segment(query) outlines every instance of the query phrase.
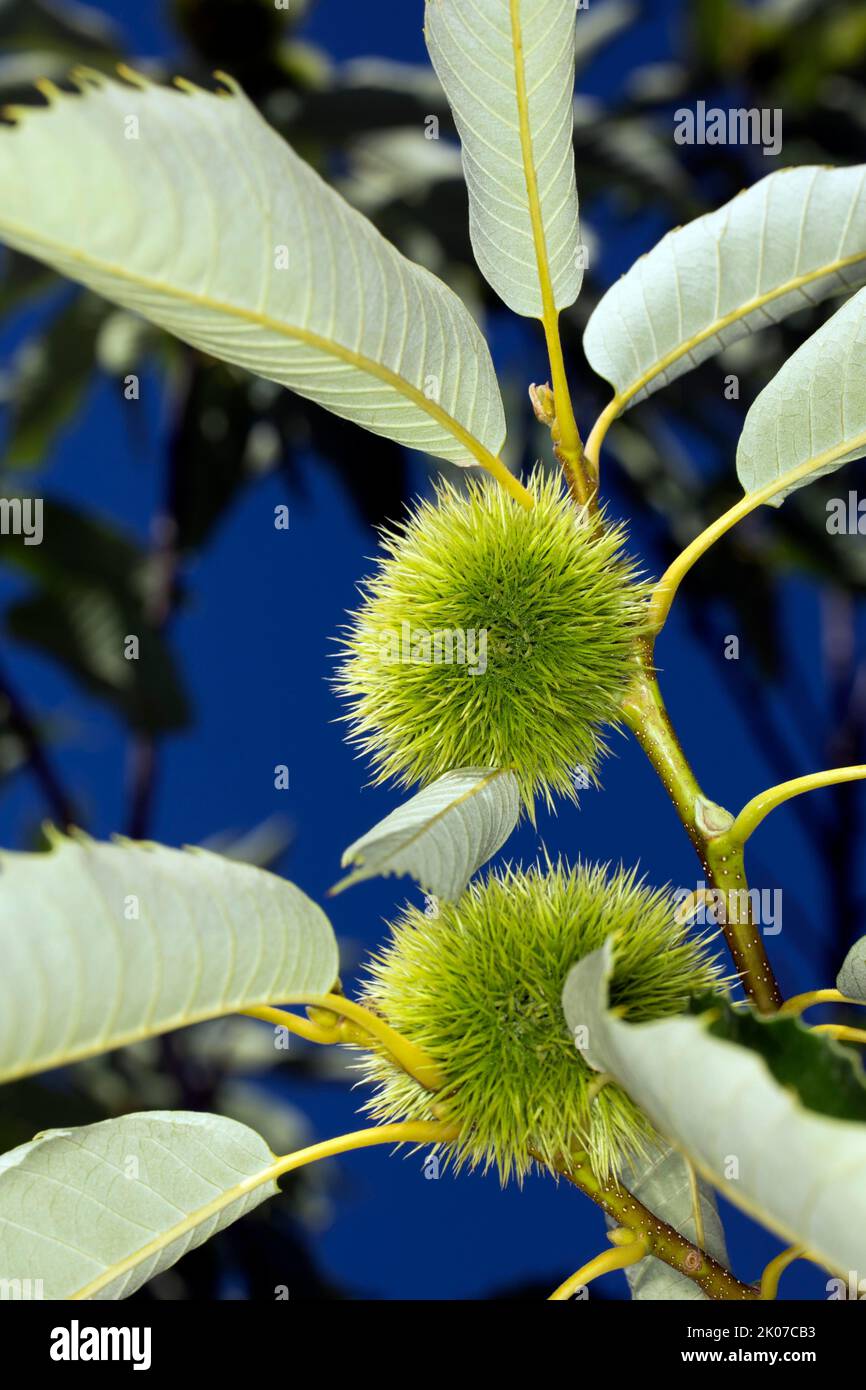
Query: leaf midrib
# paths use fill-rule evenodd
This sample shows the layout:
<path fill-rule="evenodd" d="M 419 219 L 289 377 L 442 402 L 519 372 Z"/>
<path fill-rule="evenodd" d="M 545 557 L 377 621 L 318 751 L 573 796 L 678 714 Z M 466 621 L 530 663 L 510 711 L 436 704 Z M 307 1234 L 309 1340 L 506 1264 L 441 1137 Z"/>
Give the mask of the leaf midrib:
<path fill-rule="evenodd" d="M 155 1026 L 145 1025 L 124 1033 L 113 1035 L 104 1035 L 99 1039 L 71 1050 L 58 1051 L 46 1057 L 31 1058 L 9 1070 L 0 1069 L 0 1084 L 4 1085 L 30 1075 L 65 1066 L 103 1054 L 108 1050 L 114 1051 L 195 1024 L 246 1012 L 250 1009 L 285 1002 L 286 995 L 267 993 L 232 1002 L 222 1002 L 204 1010 L 178 1015 L 157 1022 Z"/>
<path fill-rule="evenodd" d="M 166 1231 L 162 1232 L 68 1296 L 71 1302 L 91 1299 L 105 1287 L 133 1271 L 152 1256 L 158 1255 L 172 1244 L 207 1221 L 212 1216 L 217 1215 L 235 1202 L 239 1201 L 269 1181 L 275 1181 L 285 1170 L 285 1161 L 274 1157 L 274 1161 L 263 1169 L 223 1192 L 204 1206 L 198 1208 Z"/>
<path fill-rule="evenodd" d="M 404 396 L 456 438 L 479 463 L 497 473 L 503 467 L 500 460 L 445 410 L 404 377 L 372 359 L 336 341 L 303 328 L 288 324 L 255 310 L 218 300 L 132 272 L 109 261 L 102 260 L 9 221 L 0 220 L 0 227 L 24 241 L 34 242 L 71 260 L 140 288 L 192 305 L 263 327 L 279 336 L 298 341 L 334 357 L 384 382 Z"/>
<path fill-rule="evenodd" d="M 757 296 L 725 315 L 716 319 L 706 328 L 686 340 L 657 361 L 622 392 L 618 392 L 615 398 L 620 407 L 624 408 L 635 395 L 671 365 L 731 324 L 747 317 L 750 313 L 803 286 L 836 273 L 850 266 L 866 260 L 866 251 L 828 263 L 803 275 L 792 278 L 765 294 Z"/>
<path fill-rule="evenodd" d="M 272 1154 L 273 1162 L 228 1189 L 113 1265 L 67 1297 L 73 1302 L 92 1298 L 108 1285 L 135 1269 L 152 1256 L 157 1255 L 214 1215 L 254 1192 L 257 1188 L 313 1161 L 336 1154 L 392 1142 L 398 1144 L 406 1142 L 435 1143 L 455 1137 L 456 1130 L 448 1134 L 439 1122 L 421 1121 L 374 1126 L 343 1137 L 337 1141 L 325 1141 L 280 1157 Z"/>
<path fill-rule="evenodd" d="M 401 853 L 410 848 L 450 812 L 482 791 L 498 778 L 508 773 L 513 773 L 513 768 L 498 768 L 487 774 L 474 785 L 464 791 L 419 825 L 406 840 L 399 845 L 397 852 Z M 353 864 L 361 870 L 369 865 L 367 859 L 354 857 L 350 859 L 346 857 L 342 862 L 342 868 Z M 391 834 L 400 834 L 396 831 Z"/>
<path fill-rule="evenodd" d="M 516 95 L 521 152 L 543 310 L 541 317 L 546 322 L 553 322 L 557 315 L 549 265 L 547 246 L 539 194 L 530 124 L 520 9 L 521 0 L 509 0 L 509 14 L 513 48 Z"/>

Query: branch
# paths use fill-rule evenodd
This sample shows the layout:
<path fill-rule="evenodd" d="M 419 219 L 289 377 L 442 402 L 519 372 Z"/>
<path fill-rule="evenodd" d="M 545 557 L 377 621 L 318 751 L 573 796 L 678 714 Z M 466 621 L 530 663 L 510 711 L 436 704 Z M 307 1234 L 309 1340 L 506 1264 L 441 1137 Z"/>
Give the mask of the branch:
<path fill-rule="evenodd" d="M 584 1154 L 570 1164 L 564 1162 L 559 1171 L 572 1183 L 599 1205 L 619 1226 L 631 1232 L 634 1238 L 647 1243 L 649 1253 L 695 1282 L 711 1300 L 756 1300 L 758 1296 L 756 1289 L 739 1281 L 731 1272 L 653 1213 L 614 1178 L 604 1183 L 594 1175 Z"/>
<path fill-rule="evenodd" d="M 337 994 L 317 995 L 294 995 L 285 1000 L 285 1004 L 306 1005 L 311 1014 L 308 1020 L 300 1019 L 282 1009 L 261 1007 L 243 1011 L 249 1016 L 284 1027 L 316 1043 L 335 1043 L 342 1042 L 369 1047 L 373 1038 L 384 1046 L 398 1064 L 421 1085 L 432 1092 L 440 1091 L 445 1083 L 439 1067 L 420 1047 L 389 1026 L 377 1015 L 355 1002 Z"/>
<path fill-rule="evenodd" d="M 764 1012 L 774 1012 L 783 1000 L 752 912 L 741 848 L 725 837 L 734 821 L 728 812 L 705 796 L 679 742 L 662 699 L 654 669 L 651 644 L 643 642 L 639 654 L 640 674 L 623 705 L 623 714 L 669 794 L 712 886 L 725 893 L 729 909 L 722 929 L 746 994 Z M 745 895 L 745 913 L 738 911 Z"/>

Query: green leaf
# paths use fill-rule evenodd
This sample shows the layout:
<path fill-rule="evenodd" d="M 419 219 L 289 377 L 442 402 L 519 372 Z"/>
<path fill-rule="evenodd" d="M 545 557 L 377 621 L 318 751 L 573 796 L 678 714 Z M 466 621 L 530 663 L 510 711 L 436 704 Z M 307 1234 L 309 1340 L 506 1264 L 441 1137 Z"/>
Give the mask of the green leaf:
<path fill-rule="evenodd" d="M 61 502 L 46 497 L 42 502 L 42 538 L 36 546 L 11 530 L 0 536 L 0 562 L 16 567 L 39 581 L 39 590 L 7 608 L 6 624 L 11 634 L 57 660 L 86 687 L 111 703 L 133 728 L 155 734 L 184 727 L 189 719 L 189 702 L 168 641 L 146 614 L 154 580 L 158 580 L 157 568 L 139 546 L 120 531 Z M 126 656 L 129 636 L 138 638 L 138 657 Z"/>
<path fill-rule="evenodd" d="M 393 812 L 350 846 L 342 856 L 342 867 L 360 866 L 330 891 L 335 892 L 376 875 L 411 874 L 427 893 L 456 901 L 477 869 L 506 842 L 518 821 L 520 802 L 516 778 L 510 770 L 466 768 L 446 773 Z"/>
<path fill-rule="evenodd" d="M 787 484 L 767 500 L 769 505 L 778 506 L 795 490 L 866 454 L 866 391 L 863 372 L 866 365 L 866 289 L 855 295 L 794 353 L 752 404 L 746 419 L 737 450 L 737 473 L 747 495 L 788 478 Z"/>
<path fill-rule="evenodd" d="M 80 586 L 108 589 L 121 592 L 125 602 L 140 602 L 150 592 L 149 557 L 129 535 L 111 523 L 54 498 L 42 498 L 42 534 L 38 544 L 29 545 L 11 528 L 0 534 L 0 561 L 40 580 L 45 586 L 59 593 L 71 583 Z M 23 491 L 5 489 L 4 498 L 27 500 Z"/>
<path fill-rule="evenodd" d="M 49 106 L 15 109 L 17 125 L 0 130 L 0 237 L 122 306 L 135 310 L 197 348 L 293 389 L 372 431 L 458 463 L 491 462 L 505 439 L 504 415 L 489 351 L 469 312 L 449 289 L 428 272 L 406 260 L 282 141 L 230 78 L 222 79 L 232 90 L 209 93 L 184 83 L 182 92 L 153 85 L 123 69 L 130 83 L 110 81 L 88 70 L 79 74 L 80 96 L 44 86 Z"/>
<path fill-rule="evenodd" d="M 624 1170 L 620 1175 L 621 1182 L 653 1213 L 691 1241 L 698 1241 L 688 1166 L 683 1157 L 674 1150 L 667 1148 L 658 1152 L 643 1163 Z M 706 1301 L 707 1297 L 695 1282 L 651 1255 L 625 1271 L 632 1297 L 635 1301 Z M 703 1224 L 703 1248 L 719 1263 L 728 1268 L 727 1248 L 714 1191 L 708 1183 L 698 1177 L 697 1184 Z M 608 1225 L 611 1229 L 617 1224 L 608 1218 Z"/>
<path fill-rule="evenodd" d="M 849 998 L 866 1002 L 866 937 L 861 937 L 849 950 L 837 976 L 836 987 Z"/>
<path fill-rule="evenodd" d="M 59 1066 L 202 1020 L 280 1001 L 294 993 L 327 993 L 337 977 L 337 945 L 326 915 L 296 886 L 264 871 L 198 849 L 176 850 L 149 843 L 99 843 L 79 834 L 70 839 L 54 833 L 51 853 L 43 854 L 3 852 L 0 861 L 0 1081 Z"/>
<path fill-rule="evenodd" d="M 866 1080 L 851 1052 L 822 1038 L 795 1018 L 768 1019 L 745 1007 L 735 1008 L 715 995 L 691 1000 L 690 1011 L 703 1018 L 711 1035 L 750 1049 L 762 1056 L 773 1077 L 781 1086 L 790 1088 L 808 1109 L 830 1117 L 866 1122 Z"/>
<path fill-rule="evenodd" d="M 68 64 L 71 55 L 99 56 L 107 60 L 120 55 L 121 35 L 114 22 L 94 6 L 72 0 L 61 8 L 50 0 L 3 0 L 0 10 L 0 36 L 4 49 L 21 48 L 60 54 Z"/>
<path fill-rule="evenodd" d="M 15 637 L 36 646 L 66 667 L 86 687 L 112 703 L 133 728 L 156 734 L 185 726 L 190 716 L 186 693 L 166 637 L 152 622 L 147 614 L 154 584 L 161 582 L 160 565 L 119 529 L 62 502 L 42 498 L 42 538 L 35 546 L 11 530 L 0 538 L 0 561 L 36 578 L 40 586 L 37 592 L 9 606 L 6 626 Z M 127 657 L 129 636 L 138 638 L 138 655 Z"/>
<path fill-rule="evenodd" d="M 0 265 L 0 313 L 4 318 L 32 299 L 38 298 L 51 288 L 57 288 L 59 282 L 51 270 L 30 258 L 5 248 Z M 4 382 L 4 402 L 7 388 Z"/>
<path fill-rule="evenodd" d="M 431 59 L 451 105 L 462 144 L 464 170 L 469 193 L 471 241 L 480 272 L 508 306 L 517 313 L 540 318 L 543 312 L 543 284 L 548 285 L 555 309 L 567 307 L 577 298 L 583 278 L 572 140 L 575 51 L 575 0 L 426 0 L 425 32 Z"/>
<path fill-rule="evenodd" d="M 6 451 L 6 464 L 15 467 L 30 467 L 44 462 L 55 437 L 74 417 L 94 376 L 94 352 L 99 331 L 109 312 L 108 306 L 90 294 L 78 294 L 54 318 L 42 332 L 25 343 L 16 356 L 11 387 L 12 401 L 9 436 Z"/>
<path fill-rule="evenodd" d="M 46 589 L 9 606 L 5 625 L 12 636 L 37 648 L 61 664 L 90 691 L 111 702 L 134 729 L 161 734 L 187 726 L 190 716 L 186 694 L 169 647 L 161 634 L 145 621 L 140 608 L 124 603 L 122 594 L 70 582 L 65 591 Z M 138 654 L 135 659 L 124 656 L 128 636 L 138 639 Z"/>
<path fill-rule="evenodd" d="M 607 1008 L 612 949 L 610 942 L 571 969 L 562 997 L 569 1028 L 587 1030 L 584 1055 L 592 1066 L 614 1077 L 647 1114 L 667 1141 L 683 1150 L 727 1197 L 789 1242 L 803 1245 L 821 1262 L 840 1272 L 863 1267 L 866 1243 L 866 1085 L 851 1053 L 792 1018 L 760 1018 L 747 1008 L 735 1009 L 720 996 L 703 1002 L 710 1009 L 700 1017 L 684 1015 L 632 1025 Z"/>
<path fill-rule="evenodd" d="M 22 1281 L 41 1281 L 43 1298 L 117 1300 L 130 1296 L 144 1283 L 280 1190 L 269 1172 L 276 1159 L 260 1135 L 236 1121 L 206 1113 L 150 1111 L 73 1129 L 48 1131 L 0 1157 L 0 1281 Z"/>
<path fill-rule="evenodd" d="M 606 292 L 589 320 L 584 337 L 585 354 L 595 371 L 614 385 L 619 410 L 626 409 L 738 339 L 834 293 L 862 284 L 866 276 L 866 165 L 842 169 L 805 166 L 774 172 L 714 212 L 671 231 Z"/>

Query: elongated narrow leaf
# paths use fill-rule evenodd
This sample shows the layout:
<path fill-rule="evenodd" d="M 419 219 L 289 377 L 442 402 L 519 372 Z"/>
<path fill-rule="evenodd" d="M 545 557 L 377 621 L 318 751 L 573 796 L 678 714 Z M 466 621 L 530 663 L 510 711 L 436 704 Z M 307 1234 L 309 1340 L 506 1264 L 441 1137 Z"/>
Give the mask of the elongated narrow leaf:
<path fill-rule="evenodd" d="M 52 1130 L 0 1157 L 0 1285 L 5 1297 L 22 1298 L 119 1300 L 128 1296 L 194 1248 L 278 1191 L 276 1181 L 267 1175 L 275 1157 L 260 1135 L 238 1122 L 212 1114 L 154 1111 L 134 1114 L 70 1130 Z"/>
<path fill-rule="evenodd" d="M 734 341 L 831 294 L 862 284 L 866 277 L 866 165 L 837 170 L 810 166 L 780 170 L 768 176 L 717 210 L 669 233 L 606 292 L 589 320 L 583 341 L 588 359 L 595 370 L 614 385 L 622 410 L 647 396 Z"/>
<path fill-rule="evenodd" d="M 49 106 L 16 110 L 18 125 L 0 130 L 0 238 L 127 308 L 134 309 L 197 348 L 289 387 L 376 433 L 459 463 L 472 463 L 484 449 L 498 455 L 505 433 L 502 405 L 487 347 L 470 315 L 454 294 L 431 274 L 408 261 L 307 166 L 264 121 L 230 78 L 230 92 L 210 93 L 187 86 L 180 90 L 110 81 L 88 72 L 78 77 L 84 93 L 61 94 L 48 86 Z"/>
<path fill-rule="evenodd" d="M 836 984 L 838 989 L 849 998 L 866 1002 L 866 937 L 861 937 L 849 950 L 837 977 Z"/>
<path fill-rule="evenodd" d="M 503 845 L 517 824 L 520 803 L 516 778 L 507 770 L 469 768 L 448 772 L 384 819 L 344 851 L 342 867 L 359 866 L 335 887 L 335 892 L 372 876 L 394 874 L 411 874 L 428 893 L 454 901 L 463 892 L 473 873 Z"/>
<path fill-rule="evenodd" d="M 623 1183 L 645 1206 L 691 1241 L 698 1240 L 688 1166 L 684 1158 L 673 1149 L 664 1149 L 644 1162 L 626 1170 L 620 1175 Z M 651 1256 L 628 1268 L 626 1274 L 632 1297 L 635 1301 L 707 1301 L 707 1296 L 693 1280 Z M 714 1190 L 706 1181 L 698 1177 L 697 1184 L 703 1227 L 703 1249 L 725 1267 L 728 1263 L 727 1249 Z M 617 1225 L 608 1218 L 608 1227 Z"/>
<path fill-rule="evenodd" d="M 794 353 L 753 403 L 746 418 L 737 451 L 737 474 L 747 494 L 790 477 L 790 482 L 769 499 L 769 505 L 779 506 L 790 493 L 866 453 L 866 288 L 854 296 Z"/>
<path fill-rule="evenodd" d="M 802 1244 L 823 1263 L 840 1272 L 862 1269 L 866 1258 L 866 1090 L 858 1064 L 835 1043 L 811 1032 L 793 1018 L 764 1020 L 718 1001 L 709 1014 L 630 1024 L 608 1010 L 607 984 L 611 961 L 611 943 L 574 966 L 567 979 L 562 1002 L 570 1029 L 587 1029 L 584 1055 L 591 1065 L 615 1077 L 649 1116 L 667 1140 L 681 1148 L 739 1205 L 791 1243 Z"/>
<path fill-rule="evenodd" d="M 61 1065 L 204 1019 L 279 1001 L 294 993 L 329 991 L 337 975 L 337 945 L 326 915 L 299 888 L 267 872 L 200 850 L 180 851 L 150 844 L 100 844 L 85 837 L 58 838 L 48 854 L 2 853 L 0 863 L 0 1081 Z"/>
<path fill-rule="evenodd" d="M 470 207 L 470 231 L 474 254 L 482 274 L 508 306 L 522 315 L 542 317 L 542 279 L 548 280 L 556 309 L 568 306 L 578 297 L 583 275 L 572 140 L 575 49 L 575 0 L 426 0 L 425 29 L 430 56 L 450 102 L 461 140 Z"/>
<path fill-rule="evenodd" d="M 183 728 L 190 723 L 190 705 L 171 647 L 162 632 L 143 615 L 141 605 L 128 605 L 121 587 L 114 591 L 70 583 L 54 592 L 48 585 L 9 605 L 6 614 L 6 630 L 21 642 L 31 645 L 62 665 L 70 676 L 100 697 L 110 702 L 133 729 L 157 733 Z M 124 653 L 131 633 L 138 639 L 137 660 L 129 660 Z"/>

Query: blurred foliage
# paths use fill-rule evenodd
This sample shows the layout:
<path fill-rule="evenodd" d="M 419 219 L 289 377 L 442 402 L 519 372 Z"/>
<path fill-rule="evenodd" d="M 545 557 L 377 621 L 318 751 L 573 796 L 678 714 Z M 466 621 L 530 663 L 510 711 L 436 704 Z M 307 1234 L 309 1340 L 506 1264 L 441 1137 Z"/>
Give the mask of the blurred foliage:
<path fill-rule="evenodd" d="M 399 447 L 377 439 L 375 469 L 357 465 L 364 440 L 352 426 L 279 389 L 212 362 L 12 252 L 0 261 L 0 315 L 27 328 L 27 339 L 0 371 L 5 496 L 24 490 L 27 470 L 38 468 L 46 508 L 45 543 L 33 549 L 0 537 L 0 564 L 13 568 L 30 588 L 5 611 L 6 636 L 41 649 L 124 719 L 137 739 L 151 740 L 194 719 L 170 640 L 170 618 L 184 598 L 183 565 L 208 544 L 243 491 L 265 473 L 278 472 L 290 496 L 301 494 L 311 458 L 334 471 L 364 520 L 375 525 L 398 514 L 406 486 L 406 461 Z M 670 52 L 662 63 L 633 59 L 666 22 L 651 3 L 597 0 L 579 15 L 575 148 L 589 266 L 580 301 L 561 321 L 579 421 L 585 433 L 610 393 L 587 369 L 581 347 L 582 326 L 610 279 L 668 228 L 709 210 L 783 163 L 862 163 L 866 146 L 866 9 L 843 0 L 687 0 L 670 29 Z M 511 322 L 475 269 L 469 244 L 466 195 L 450 115 L 431 69 L 368 58 L 339 66 L 297 34 L 310 6 L 295 0 L 285 12 L 268 0 L 174 0 L 166 6 L 176 32 L 177 62 L 140 64 L 121 33 L 95 6 L 51 0 L 0 0 L 0 104 L 34 101 L 34 78 L 64 79 L 75 63 L 109 71 L 122 59 L 162 80 L 179 73 L 206 85 L 217 67 L 234 73 L 271 123 L 404 251 L 446 279 L 526 363 L 543 361 L 536 325 Z M 616 507 L 641 517 L 649 566 L 656 571 L 738 495 L 733 459 L 745 409 L 785 359 L 828 313 L 824 305 L 728 350 L 628 414 L 608 435 L 606 464 Z M 151 1105 L 205 1106 L 252 1121 L 276 1144 L 287 1148 L 303 1130 L 303 1117 L 274 1098 L 322 1076 L 343 1082 L 338 1063 L 307 1051 L 278 1062 L 265 1028 L 242 1040 L 226 1025 L 211 1025 L 73 1068 L 67 1084 L 49 1078 L 15 1086 L 0 1114 L 0 1152 L 51 1122 L 77 1123 Z M 859 546 L 831 544 L 825 528 L 827 484 L 798 492 L 768 524 L 759 516 L 738 529 L 698 565 L 681 598 L 699 641 L 717 656 L 726 626 L 743 635 L 744 712 L 784 779 L 799 762 L 773 718 L 768 681 L 791 677 L 791 646 L 780 641 L 780 582 L 794 570 L 810 575 L 829 592 L 866 590 L 866 558 Z M 95 511 L 86 514 L 48 496 L 52 451 L 100 382 L 122 397 L 131 375 L 156 374 L 169 423 L 160 470 L 163 501 L 146 544 Z M 293 1296 L 340 1296 L 324 1284 L 307 1252 L 307 1235 L 327 1209 L 327 1180 L 306 1169 L 284 1195 L 191 1256 L 138 1297 L 274 1296 L 274 1285 L 290 1283 Z M 674 146 L 673 112 L 698 102 L 784 110 L 784 147 L 777 160 L 750 146 Z M 848 656 L 827 665 L 828 711 L 800 720 L 811 761 L 864 761 L 863 671 Z M 25 708 L 0 670 L 0 779 L 35 772 L 55 817 L 70 805 L 50 766 L 54 730 Z M 852 930 L 858 915 L 844 865 L 861 832 L 849 794 L 842 791 L 819 826 L 831 859 L 830 908 Z M 525 465 L 544 445 L 525 393 L 530 380 L 511 371 L 502 384 L 509 413 L 509 458 Z M 854 608 L 842 600 L 827 605 L 827 649 L 844 653 Z M 267 860 L 282 836 L 273 826 L 243 833 L 234 852 Z M 119 660 L 119 636 L 138 633 L 144 660 Z M 724 399 L 724 379 L 733 372 L 739 378 L 739 400 Z M 793 804 L 815 830 L 814 813 L 802 797 Z M 617 80 L 594 83 L 597 63 Z M 851 489 L 865 476 L 861 464 L 848 474 Z M 434 117 L 441 139 L 427 139 Z"/>

